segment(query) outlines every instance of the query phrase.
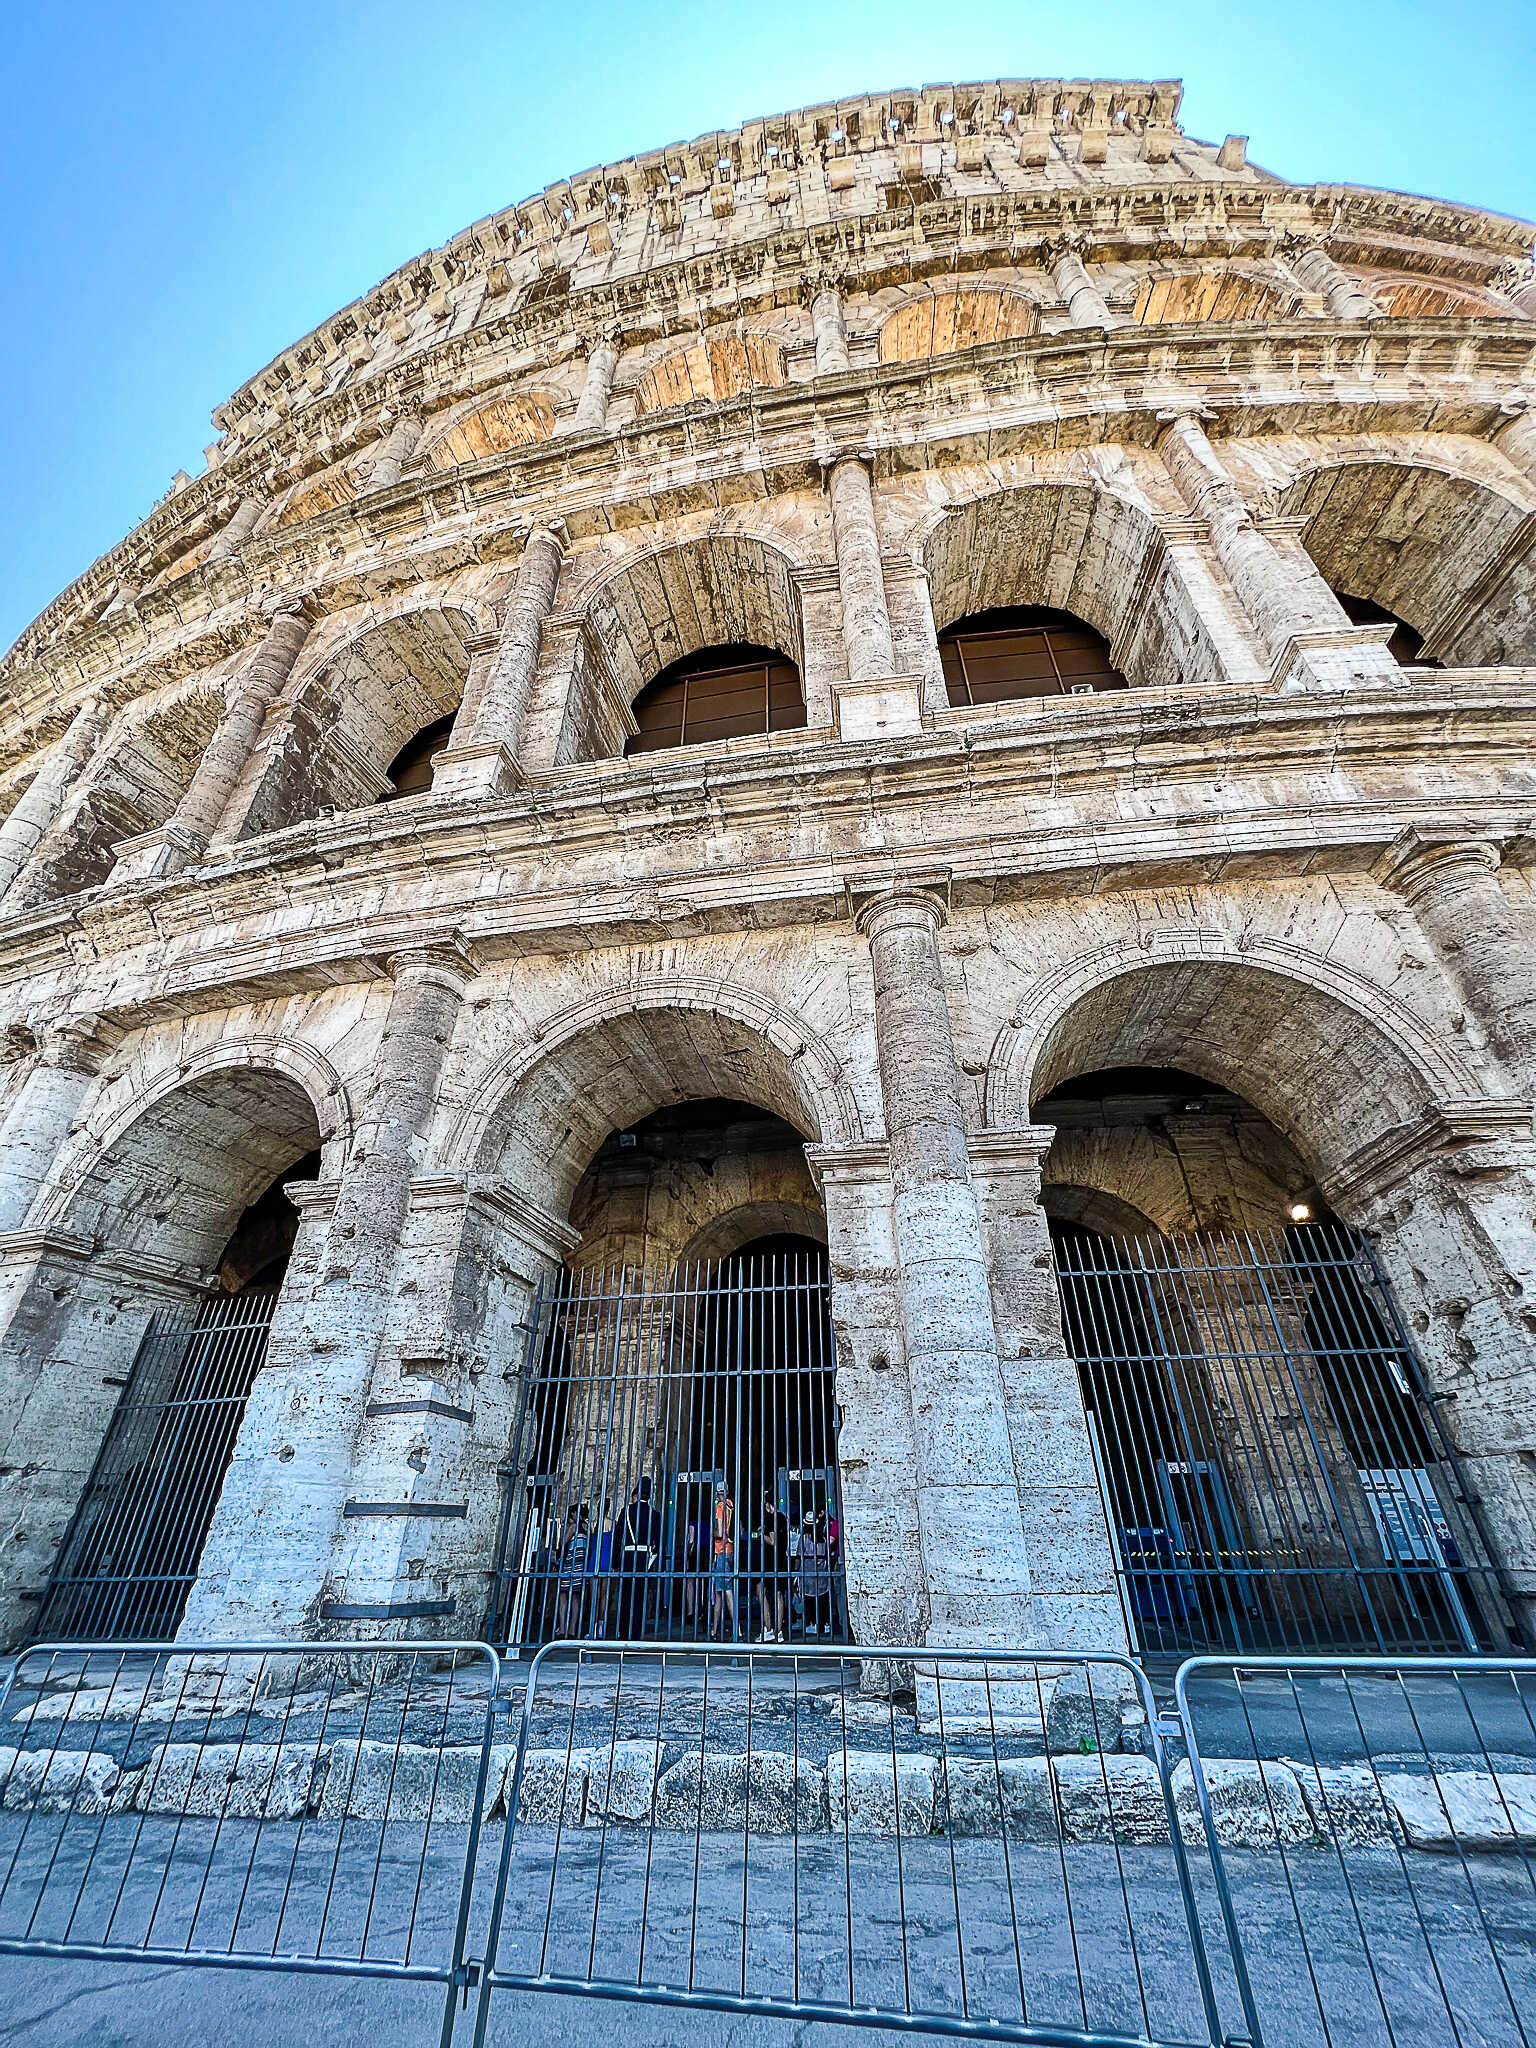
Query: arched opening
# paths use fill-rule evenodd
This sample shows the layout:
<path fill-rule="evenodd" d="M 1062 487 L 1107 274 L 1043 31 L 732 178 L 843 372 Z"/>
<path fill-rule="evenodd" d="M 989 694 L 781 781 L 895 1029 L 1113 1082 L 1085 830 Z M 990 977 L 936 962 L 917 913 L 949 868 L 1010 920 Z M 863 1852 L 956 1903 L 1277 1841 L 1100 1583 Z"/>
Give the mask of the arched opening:
<path fill-rule="evenodd" d="M 406 742 L 387 769 L 389 786 L 380 797 L 381 802 L 428 793 L 433 785 L 436 758 L 448 747 L 457 714 L 449 713 L 433 721 Z"/>
<path fill-rule="evenodd" d="M 673 663 L 638 695 L 632 709 L 637 728 L 625 744 L 626 755 L 805 727 L 806 710 L 797 666 L 773 648 L 743 644 L 702 649 Z"/>
<path fill-rule="evenodd" d="M 460 414 L 432 434 L 423 456 L 439 472 L 550 439 L 554 429 L 555 409 L 552 400 L 541 392 L 508 393 Z"/>
<path fill-rule="evenodd" d="M 710 333 L 691 345 L 664 357 L 638 379 L 635 390 L 636 414 L 644 415 L 701 399 L 718 402 L 741 396 L 759 386 L 779 387 L 788 381 L 782 348 L 771 337 L 729 329 Z"/>
<path fill-rule="evenodd" d="M 74 1384 L 39 1387 L 47 1410 L 47 1467 L 34 1481 L 28 1519 L 57 1545 L 33 1633 L 39 1638 L 150 1640 L 174 1634 L 189 1596 L 267 1340 L 298 1228 L 298 1214 L 285 1189 L 319 1176 L 321 1135 L 310 1099 L 295 1081 L 270 1071 L 227 1068 L 161 1096 L 110 1145 L 86 1177 L 64 1216 L 65 1228 L 97 1237 L 100 1247 L 72 1301 L 63 1354 L 89 1360 L 91 1369 Z"/>
<path fill-rule="evenodd" d="M 564 761 L 610 757 L 624 753 L 642 693 L 685 676 L 681 663 L 698 656 L 701 675 L 689 685 L 694 693 L 709 689 L 701 674 L 737 663 L 761 669 L 785 665 L 794 672 L 794 698 L 800 698 L 804 659 L 803 617 L 792 561 L 779 547 L 751 536 L 723 530 L 644 555 L 607 576 L 585 599 L 583 633 L 578 637 L 570 682 L 560 714 L 559 758 Z M 744 730 L 769 731 L 770 689 L 765 679 L 743 686 L 750 700 L 735 708 L 753 720 Z M 779 678 L 777 717 L 796 724 L 788 678 Z M 660 707 L 676 724 L 676 702 L 662 699 Z M 764 710 L 756 712 L 760 688 Z"/>
<path fill-rule="evenodd" d="M 1200 271 L 1149 278 L 1140 289 L 1132 316 L 1137 324 L 1175 324 L 1280 320 L 1295 312 L 1297 297 L 1241 272 L 1209 267 Z"/>
<path fill-rule="evenodd" d="M 1086 694 L 1127 687 L 1126 680 L 1113 666 L 1105 638 L 1068 612 L 1036 606 L 1015 606 L 974 613 L 945 628 L 938 638 L 949 702 L 953 706 L 969 706 L 1031 698 Z"/>
<path fill-rule="evenodd" d="M 1399 665 L 1438 668 L 1443 665 L 1426 657 L 1423 652 L 1423 635 L 1410 624 L 1371 599 L 1359 597 L 1341 591 L 1335 593 L 1347 616 L 1354 624 L 1391 626 L 1392 632 L 1387 644 L 1388 650 Z"/>
<path fill-rule="evenodd" d="M 1056 1132 L 1042 1175 L 1068 1348 L 1076 1361 L 1115 1549 L 1127 1626 L 1144 1655 L 1213 1650 L 1476 1649 L 1499 1639 L 1503 1624 L 1485 1538 L 1465 1506 L 1465 1484 L 1387 1285 L 1362 1240 L 1332 1214 L 1298 1140 L 1330 1141 L 1302 1102 L 1286 1134 L 1254 1098 L 1287 1091 L 1325 1017 L 1299 1002 L 1267 1056 L 1267 1088 L 1239 1085 L 1242 1010 L 1213 970 L 1152 969 L 1125 975 L 1082 998 L 1043 1047 L 1031 1115 Z M 1362 1125 L 1378 1112 L 1385 1073 L 1346 1097 Z M 1248 1009 L 1262 993 L 1262 977 L 1249 977 Z"/>
<path fill-rule="evenodd" d="M 1376 296 L 1384 311 L 1392 317 L 1407 318 L 1463 317 L 1506 318 L 1518 317 L 1509 307 L 1471 293 L 1414 279 L 1372 279 Z"/>
<path fill-rule="evenodd" d="M 302 683 L 287 715 L 292 744 L 267 749 L 237 836 L 245 839 L 333 811 L 348 811 L 430 789 L 432 757 L 442 748 L 462 698 L 469 667 L 467 645 L 477 629 L 469 613 L 445 605 L 402 614 L 369 627 L 334 652 Z"/>
<path fill-rule="evenodd" d="M 1385 619 L 1405 625 L 1420 636 L 1419 666 L 1424 645 L 1447 667 L 1526 665 L 1536 660 L 1536 563 L 1517 537 L 1530 512 L 1520 503 L 1478 482 L 1419 464 L 1359 460 L 1318 468 L 1298 478 L 1280 494 L 1273 508 L 1278 517 L 1303 520 L 1302 542 L 1331 588 L 1379 607 Z"/>
<path fill-rule="evenodd" d="M 1028 337 L 1039 329 L 1038 307 L 1025 293 L 990 287 L 958 287 L 930 292 L 897 309 L 880 327 L 879 352 L 882 363 L 915 361 L 948 354 L 999 341 Z"/>
<path fill-rule="evenodd" d="M 1141 508 L 1089 484 L 1025 484 L 953 504 L 938 521 L 922 547 L 934 619 L 940 635 L 981 615 L 1024 607 L 1065 614 L 1115 647 L 1125 679 L 1134 687 L 1169 687 L 1222 679 L 1223 662 L 1152 519 Z"/>
<path fill-rule="evenodd" d="M 582 1633 L 607 1637 L 737 1641 L 766 1635 L 804 1641 L 846 1639 L 848 1621 L 826 1229 L 799 1128 L 773 1112 L 736 1098 L 684 1099 L 611 1131 L 592 1154 L 570 1198 L 570 1218 L 582 1239 L 545 1301 L 522 1413 L 515 1432 L 498 1583 L 497 1633 L 520 1643 Z"/>

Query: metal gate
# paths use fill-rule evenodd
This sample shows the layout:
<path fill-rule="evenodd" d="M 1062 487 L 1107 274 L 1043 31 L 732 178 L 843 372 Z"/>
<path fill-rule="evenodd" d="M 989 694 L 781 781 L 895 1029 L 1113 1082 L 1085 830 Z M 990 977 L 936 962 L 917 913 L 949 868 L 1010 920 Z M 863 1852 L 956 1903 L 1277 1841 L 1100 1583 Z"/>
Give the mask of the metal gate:
<path fill-rule="evenodd" d="M 497 1643 L 526 1644 L 585 1636 L 610 1640 L 847 1640 L 829 1297 L 825 1256 L 805 1250 L 755 1252 L 662 1274 L 626 1267 L 567 1272 L 539 1303 L 520 1413 L 509 1459 L 489 1632 Z"/>
<path fill-rule="evenodd" d="M 262 1365 L 277 1295 L 266 1291 L 213 1299 L 192 1322 L 153 1319 L 143 1339 L 92 1471 L 58 1554 L 33 1631 L 34 1641 L 145 1641 L 172 1635 L 180 1621 L 256 1373 Z"/>
<path fill-rule="evenodd" d="M 1445 1651 L 1504 1649 L 1513 1643 L 1508 1604 L 1480 1519 L 1385 1281 L 1365 1244 L 1340 1226 L 1316 1224 L 1270 1233 L 1243 1231 L 1113 1237 L 1074 1227 L 1056 1232 L 1056 1262 L 1068 1343 L 1077 1361 L 1117 1557 L 1126 1622 L 1143 1654 L 1226 1649 Z"/>

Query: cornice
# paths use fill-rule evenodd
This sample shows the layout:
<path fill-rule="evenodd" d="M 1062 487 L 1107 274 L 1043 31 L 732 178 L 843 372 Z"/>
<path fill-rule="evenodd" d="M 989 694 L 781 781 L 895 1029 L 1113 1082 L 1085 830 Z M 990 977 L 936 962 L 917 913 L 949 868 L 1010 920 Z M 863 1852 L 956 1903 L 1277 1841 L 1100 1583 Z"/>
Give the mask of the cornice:
<path fill-rule="evenodd" d="M 1076 706 L 1000 729 L 929 732 L 882 752 L 823 740 L 800 749 L 584 777 L 571 789 L 552 779 L 497 804 L 361 812 L 234 848 L 217 864 L 167 882 L 95 892 L 0 928 L 0 983 L 20 991 L 43 975 L 67 975 L 85 1003 L 123 1030 L 163 1016 L 378 977 L 380 958 L 442 943 L 457 930 L 482 959 L 785 923 L 847 924 L 849 887 L 939 861 L 950 871 L 956 907 L 1223 878 L 1351 874 L 1364 880 L 1408 829 L 1457 830 L 1518 848 L 1530 844 L 1530 806 L 1441 792 L 1429 818 L 1419 797 L 1312 809 L 1303 778 L 1324 757 L 1345 773 L 1355 748 L 1380 768 L 1384 736 L 1407 770 L 1422 759 L 1432 731 L 1471 765 L 1478 757 L 1457 675 L 1446 673 L 1433 717 L 1395 692 L 1342 713 L 1336 703 L 1213 691 L 1204 721 L 1177 718 L 1157 742 L 1144 706 L 1107 743 L 1116 719 Z M 755 857 L 750 868 L 665 867 L 686 828 L 757 835 L 784 817 L 792 795 L 801 834 L 819 831 L 823 851 L 803 857 Z M 1160 788 L 1198 792 L 1155 818 L 1106 816 L 1102 807 L 1155 745 Z M 1509 701 L 1488 706 L 1486 746 L 1504 760 L 1527 758 L 1536 717 L 1536 677 L 1511 720 Z M 1197 795 L 1221 766 L 1229 779 L 1219 814 Z M 121 1007 L 116 991 L 150 975 L 157 996 Z M 860 837 L 877 819 L 889 853 L 876 864 Z M 1295 801 L 1274 793 L 1277 759 L 1298 776 Z M 549 886 L 549 847 L 559 844 L 569 881 Z M 588 856 L 611 863 L 602 879 L 579 868 Z M 1078 821 L 1062 819 L 1063 798 L 1083 800 Z M 504 877 L 501 893 L 486 892 L 488 870 Z"/>

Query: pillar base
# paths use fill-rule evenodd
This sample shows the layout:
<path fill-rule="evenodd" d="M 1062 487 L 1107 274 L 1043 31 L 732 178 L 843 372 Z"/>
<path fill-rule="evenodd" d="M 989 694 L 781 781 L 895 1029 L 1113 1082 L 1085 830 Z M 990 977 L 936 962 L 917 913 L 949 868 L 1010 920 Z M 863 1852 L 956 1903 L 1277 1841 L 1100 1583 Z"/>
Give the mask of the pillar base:
<path fill-rule="evenodd" d="M 198 861 L 206 851 L 206 842 L 172 823 L 167 823 L 151 831 L 120 842 L 114 848 L 115 862 L 110 878 L 111 884 L 162 878 Z"/>
<path fill-rule="evenodd" d="M 837 738 L 846 741 L 867 741 L 915 735 L 923 730 L 922 701 L 923 676 L 919 673 L 832 683 Z"/>
<path fill-rule="evenodd" d="M 434 762 L 432 796 L 439 799 L 450 797 L 467 801 L 488 801 L 517 792 L 526 786 L 526 779 L 514 755 L 501 741 L 473 742 L 446 750 Z"/>
<path fill-rule="evenodd" d="M 1348 688 L 1364 683 L 1402 687 L 1406 679 L 1404 671 L 1387 649 L 1393 627 L 1368 625 L 1296 634 L 1288 640 L 1272 668 L 1270 680 L 1275 689 L 1286 692 Z"/>

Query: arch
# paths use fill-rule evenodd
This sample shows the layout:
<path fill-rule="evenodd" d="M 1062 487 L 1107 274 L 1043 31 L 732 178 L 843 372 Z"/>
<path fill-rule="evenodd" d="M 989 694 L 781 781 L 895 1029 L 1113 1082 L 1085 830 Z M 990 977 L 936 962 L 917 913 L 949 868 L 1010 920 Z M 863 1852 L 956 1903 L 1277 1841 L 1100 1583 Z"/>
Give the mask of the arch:
<path fill-rule="evenodd" d="M 114 1253 L 136 1253 L 197 1274 L 211 1272 L 241 1215 L 277 1178 L 325 1140 L 321 1106 L 311 1092 L 320 1056 L 300 1057 L 292 1046 L 215 1048 L 143 1087 L 132 1074 L 104 1090 L 98 1109 L 66 1150 L 32 1212 L 38 1228 L 59 1227 L 96 1239 Z M 322 1099 L 333 1129 L 345 1099 L 338 1080 L 335 1092 Z"/>
<path fill-rule="evenodd" d="M 445 1166 L 496 1173 L 562 1215 L 586 1164 L 610 1130 L 629 1126 L 656 1109 L 699 1097 L 747 1101 L 783 1118 L 813 1142 L 846 1146 L 866 1135 L 857 1100 L 833 1051 L 806 1025 L 776 1000 L 740 985 L 681 977 L 659 977 L 600 992 L 544 1021 L 532 1042 L 518 1046 L 487 1070 L 463 1108 L 445 1146 Z"/>
<path fill-rule="evenodd" d="M 1195 270 L 1148 276 L 1138 291 L 1131 316 L 1138 325 L 1252 322 L 1282 320 L 1293 316 L 1300 302 L 1298 294 L 1237 268 L 1206 266 Z"/>
<path fill-rule="evenodd" d="M 1404 318 L 1469 317 L 1508 319 L 1521 317 L 1516 310 L 1494 298 L 1472 291 L 1402 276 L 1372 278 L 1368 280 L 1383 311 L 1391 317 Z"/>
<path fill-rule="evenodd" d="M 300 1121 L 299 1096 L 306 1102 L 317 1142 L 326 1147 L 337 1170 L 351 1144 L 355 1120 L 349 1092 L 338 1070 L 323 1053 L 299 1039 L 282 1035 L 249 1034 L 233 1039 L 215 1041 L 151 1075 L 135 1064 L 104 1081 L 93 1097 L 92 1106 L 60 1153 L 53 1171 L 34 1205 L 33 1219 L 39 1228 L 58 1226 L 70 1214 L 79 1191 L 134 1126 L 166 1100 L 184 1090 L 206 1089 L 222 1076 L 269 1075 L 286 1086 L 284 1097 Z"/>
<path fill-rule="evenodd" d="M 376 801 L 390 789 L 388 769 L 415 735 L 458 710 L 469 669 L 468 643 L 477 636 L 477 621 L 461 604 L 440 603 L 397 612 L 375 620 L 313 663 L 289 697 L 282 736 L 256 757 L 258 778 L 236 836 L 244 839 L 313 817 L 322 809 L 351 810 Z"/>
<path fill-rule="evenodd" d="M 1101 634 L 1069 614 L 1034 606 L 969 615 L 945 628 L 939 636 L 939 651 L 950 705 L 972 705 L 1046 697 L 1125 687 L 1125 678 L 1114 668 L 1108 644 Z"/>
<path fill-rule="evenodd" d="M 804 635 L 801 604 L 790 557 L 781 547 L 752 535 L 720 532 L 681 541 L 624 562 L 586 592 L 582 609 L 584 630 L 576 651 L 560 749 L 561 760 L 588 759 L 620 752 L 631 725 L 629 707 L 642 690 L 675 662 L 708 648 L 747 645 L 776 649 L 804 673 Z"/>
<path fill-rule="evenodd" d="M 635 387 L 636 414 L 643 415 L 699 400 L 719 402 L 738 397 L 760 386 L 779 387 L 789 380 L 782 346 L 770 335 L 731 327 L 710 331 L 688 345 L 663 356 L 640 376 Z"/>
<path fill-rule="evenodd" d="M 675 1263 L 678 1268 L 719 1263 L 762 1237 L 778 1235 L 804 1236 L 824 1245 L 829 1241 L 824 1212 L 807 1204 L 765 1201 L 743 1204 L 711 1219 L 685 1244 Z"/>
<path fill-rule="evenodd" d="M 306 520 L 354 501 L 358 494 L 358 483 L 354 465 L 350 461 L 336 464 L 321 473 L 296 484 L 269 525 L 274 531 Z"/>
<path fill-rule="evenodd" d="M 1302 541 L 1325 579 L 1336 588 L 1379 605 L 1422 635 L 1426 653 L 1449 666 L 1496 666 L 1536 662 L 1536 551 L 1529 546 L 1529 523 L 1536 517 L 1515 495 L 1481 481 L 1417 461 L 1350 457 L 1310 467 L 1274 496 L 1276 515 L 1304 521 Z"/>
<path fill-rule="evenodd" d="M 550 439 L 554 431 L 557 404 L 551 395 L 541 390 L 513 391 L 455 411 L 433 429 L 424 442 L 420 457 L 439 472 Z"/>
<path fill-rule="evenodd" d="M 1477 1072 L 1390 993 L 1361 974 L 1280 939 L 1231 940 L 1226 934 L 1197 930 L 1162 934 L 1154 947 L 1119 940 L 1065 965 L 1041 984 L 1029 1011 L 1007 1023 L 993 1044 L 986 1086 L 986 1122 L 1003 1129 L 1028 1123 L 1032 1101 L 1077 1073 L 1130 1065 L 1177 1068 L 1201 1075 L 1244 1097 L 1296 1146 L 1320 1176 L 1381 1133 L 1414 1119 L 1429 1105 L 1478 1097 L 1484 1092 Z"/>
<path fill-rule="evenodd" d="M 1039 310 L 1033 298 L 1020 290 L 999 286 L 950 285 L 937 287 L 907 301 L 887 317 L 879 329 L 879 354 L 881 362 L 907 362 L 942 356 L 999 341 L 1028 337 L 1039 329 Z"/>
<path fill-rule="evenodd" d="M 1222 678 L 1223 661 L 1168 552 L 1150 512 L 1100 485 L 1041 482 L 983 493 L 949 506 L 927 535 L 922 550 L 937 629 L 976 613 L 1031 605 L 1069 612 L 1102 636 L 1114 652 L 1115 664 L 1133 685 L 1164 686 Z"/>
<path fill-rule="evenodd" d="M 1041 1206 L 1050 1221 L 1071 1225 L 1107 1236 L 1156 1235 L 1160 1227 L 1151 1217 L 1122 1197 L 1097 1187 L 1075 1182 L 1043 1179 L 1040 1197 Z"/>
<path fill-rule="evenodd" d="M 10 907 L 35 904 L 96 887 L 110 876 L 119 844 L 164 825 L 189 787 L 224 709 L 223 674 L 203 674 L 131 706 L 114 721 L 15 885 Z"/>

